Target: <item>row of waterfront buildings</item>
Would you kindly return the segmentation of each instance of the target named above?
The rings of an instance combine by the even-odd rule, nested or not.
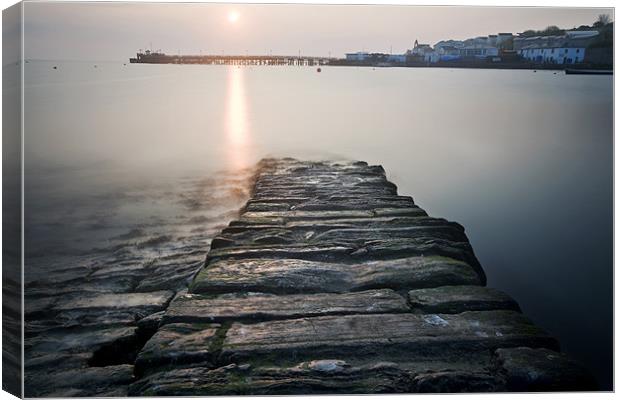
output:
[[[584,62],[588,46],[597,39],[599,32],[595,30],[585,31],[567,31],[561,35],[547,36],[532,36],[514,35],[510,33],[501,33],[462,40],[443,40],[432,46],[428,44],[421,44],[416,40],[413,47],[402,54],[392,54],[359,52],[346,54],[346,60],[350,62],[383,62],[392,64],[421,62],[431,64],[442,62],[461,61],[476,61],[484,60],[492,62],[497,62],[520,59],[541,64],[575,64]]]

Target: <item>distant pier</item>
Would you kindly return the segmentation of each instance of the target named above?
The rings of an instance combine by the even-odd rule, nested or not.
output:
[[[274,55],[174,55],[170,55],[159,52],[146,51],[137,53],[135,58],[130,58],[130,63],[159,64],[195,64],[218,65],[254,65],[277,66],[318,66],[327,65],[334,61],[334,58],[324,57],[304,56],[300,55],[296,56]]]

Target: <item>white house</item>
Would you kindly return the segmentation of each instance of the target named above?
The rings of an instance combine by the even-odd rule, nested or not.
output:
[[[599,34],[597,31],[569,31],[562,35],[546,36],[526,37],[514,38],[514,45],[515,49],[523,58],[536,63],[573,64],[583,62],[587,48]]]
[[[433,50],[424,49],[418,52],[424,56],[424,61],[430,63],[435,63],[441,61],[453,61],[464,58],[470,58],[485,59],[498,57],[499,53],[499,49],[495,46],[498,41],[506,40],[505,34],[482,36],[468,39],[464,41],[450,40],[446,40],[436,43]],[[499,35],[503,35],[501,39]]]
[[[480,58],[482,59],[490,57],[498,57],[499,51],[497,47],[488,45],[479,45],[475,44],[473,45],[465,46],[459,50],[461,57],[470,58]]]
[[[441,41],[434,45],[434,50],[441,55],[459,55],[459,49],[464,48],[464,43],[461,41],[449,40]]]
[[[519,50],[519,54],[526,59],[538,63],[569,64],[581,63],[584,59],[586,49],[582,47],[543,47],[532,45],[533,46],[528,46]]]

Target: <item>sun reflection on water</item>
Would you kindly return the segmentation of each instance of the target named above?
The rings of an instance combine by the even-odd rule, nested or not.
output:
[[[247,112],[247,100],[245,92],[244,73],[242,68],[231,66],[228,70],[227,99],[226,120],[226,135],[227,141],[226,145],[230,167],[234,169],[239,169],[247,167],[250,162],[248,155],[249,139],[249,132]]]

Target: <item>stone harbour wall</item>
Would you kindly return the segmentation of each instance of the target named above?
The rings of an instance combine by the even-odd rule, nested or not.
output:
[[[398,195],[396,186],[387,180],[383,168],[365,163],[305,162],[292,159],[264,159],[259,165],[253,193],[240,215],[212,241],[205,265],[197,272],[187,290],[176,294],[164,311],[155,312],[138,323],[152,335],[137,354],[128,393],[134,395],[163,396],[167,395],[379,393],[596,390],[592,376],[567,355],[559,352],[559,343],[522,314],[517,303],[503,292],[486,287],[486,277],[460,224],[428,216],[410,197]]]
[[[193,238],[176,238],[165,249],[123,245],[111,253],[85,254],[83,262],[64,265],[62,257],[53,271],[26,283],[25,388],[26,397],[177,396],[301,394],[596,390],[596,385],[589,372],[559,350],[559,343],[522,314],[517,303],[503,292],[486,287],[486,277],[460,224],[428,216],[410,197],[398,195],[396,186],[387,180],[383,168],[360,162],[305,162],[292,159],[264,159],[257,166],[251,198],[231,223],[209,242],[213,234],[196,233]],[[158,254],[150,262],[144,254]]]

